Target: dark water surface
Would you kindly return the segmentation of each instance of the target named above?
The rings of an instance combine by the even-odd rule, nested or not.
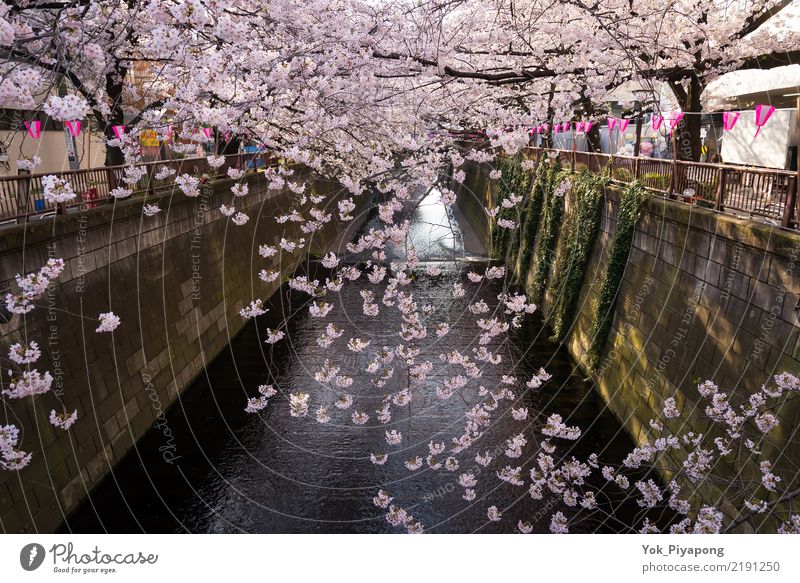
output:
[[[618,462],[632,444],[602,400],[582,378],[564,349],[549,342],[536,313],[501,346],[492,345],[503,357],[503,365],[485,367],[482,379],[472,380],[462,392],[444,401],[436,397],[431,381],[415,389],[410,405],[392,408],[393,418],[386,426],[377,421],[375,411],[403,379],[394,378],[383,388],[374,387],[364,369],[382,345],[397,346],[400,312],[380,302],[386,282],[372,286],[364,276],[326,299],[337,306],[327,319],[312,318],[304,306],[309,296],[284,288],[270,300],[270,313],[248,324],[198,380],[183,393],[166,415],[180,458],[167,464],[158,449],[164,445],[163,432],[152,428],[62,527],[65,532],[400,532],[371,501],[381,487],[431,532],[515,532],[518,519],[534,524],[536,532],[547,532],[551,514],[560,508],[569,516],[578,511],[557,500],[534,501],[528,496],[529,472],[539,451],[537,429],[550,413],[560,413],[568,424],[588,429],[577,443],[563,442],[553,457],[576,455],[581,460],[596,450],[605,461]],[[472,233],[458,228],[458,216],[446,211],[434,192],[411,214],[411,238],[422,261],[411,284],[400,289],[413,292],[417,304],[435,307],[417,361],[431,360],[440,368],[439,355],[456,350],[471,356],[480,332],[466,306],[482,298],[492,307],[503,283],[470,284],[464,276],[468,270],[483,273],[488,263],[475,257]],[[457,471],[404,468],[403,461],[416,456],[427,457],[429,441],[448,443],[463,432],[465,410],[486,399],[477,395],[477,385],[496,388],[504,371],[518,377],[517,401],[504,400],[493,414],[493,424],[474,446],[455,456],[461,465]],[[584,531],[618,531],[640,508],[625,500],[609,504],[577,528]],[[529,441],[520,458],[510,459],[499,453],[487,469],[474,462],[475,453],[494,449],[511,436],[524,432]],[[327,359],[355,380],[352,387],[337,391],[314,381],[313,375]],[[259,414],[245,414],[244,405],[260,384],[272,384],[280,391]],[[331,405],[344,391],[354,396],[354,405],[346,411],[330,408],[331,422],[320,426],[313,416],[318,405]],[[298,419],[288,415],[288,394],[299,389],[311,395],[309,415]],[[283,315],[301,308],[289,321],[285,340],[273,346],[264,343],[264,329],[278,326]],[[466,471],[474,471],[479,479],[475,501],[464,501],[457,476]],[[514,486],[496,479],[495,472],[507,465],[522,466],[526,486]],[[359,291],[372,289],[382,312],[375,319],[364,316]],[[330,321],[345,332],[330,348],[321,348],[315,341]],[[542,366],[554,377],[534,393],[523,384]],[[357,336],[372,342],[360,355],[346,349],[347,339]],[[402,444],[389,446],[384,439],[386,429],[402,431]],[[509,408],[524,405],[529,409],[528,421],[514,421]],[[366,411],[371,419],[364,426],[354,425],[350,417],[354,410]],[[437,321],[449,321],[450,333],[439,340],[432,331]],[[305,267],[323,283],[330,272],[314,262]],[[486,509],[494,504],[503,514],[501,522],[488,522]],[[368,457],[373,451],[390,454],[385,465],[374,465]],[[453,300],[452,285],[464,281],[467,297]],[[434,262],[445,270],[438,278],[425,275],[424,268]],[[403,251],[395,248],[388,259],[403,258]],[[348,261],[362,264],[366,257],[350,257]],[[361,231],[378,226],[374,217]]]

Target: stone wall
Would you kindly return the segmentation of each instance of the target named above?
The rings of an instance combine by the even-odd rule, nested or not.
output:
[[[610,244],[615,229],[619,189],[614,186],[606,190],[601,226],[581,290],[579,309],[565,343],[585,374],[592,377],[599,393],[638,443],[648,438],[649,419],[656,417],[666,397],[675,396],[681,410],[691,414],[688,421],[701,431],[696,380],[712,379],[725,390],[743,398],[760,387],[770,376],[783,371],[800,374],[800,325],[800,234],[654,196],[648,201],[636,229],[633,245],[619,292],[610,336],[595,373],[586,365],[593,317]],[[774,447],[782,451],[781,461],[792,464],[800,460],[800,449],[794,432],[800,425],[800,407],[793,401],[780,411],[781,427],[770,434]],[[488,203],[492,186],[470,183],[470,177],[486,175],[470,165],[467,182]],[[549,316],[553,290],[549,290],[542,308],[546,320]],[[459,204],[466,193],[460,189]]]
[[[168,427],[160,425],[161,414],[245,324],[238,311],[255,298],[267,299],[282,281],[266,284],[257,277],[259,269],[280,266],[285,274],[302,258],[300,254],[264,259],[258,255],[258,245],[303,236],[297,223],[276,224],[271,218],[289,207],[292,193],[268,191],[262,174],[247,177],[250,194],[234,202],[251,216],[247,224],[238,228],[218,211],[220,204],[232,202],[228,179],[204,187],[201,197],[191,199],[176,191],[156,198],[164,210],[154,218],[142,216],[142,200],[131,200],[3,230],[0,246],[0,291],[17,290],[13,275],[38,270],[50,256],[64,258],[67,267],[31,313],[0,324],[3,340],[3,366],[8,345],[20,341],[37,341],[43,354],[36,366],[54,374],[53,392],[24,402],[12,401],[13,412],[7,408],[0,424],[12,423],[23,428],[21,449],[34,453],[32,463],[20,472],[0,471],[0,530],[7,532],[49,532],[65,518],[153,424],[163,432],[163,455],[167,463],[175,447]],[[344,227],[333,221],[311,239],[310,251],[318,253],[353,236],[359,220]],[[79,419],[69,431],[53,428],[47,419],[51,409],[61,410],[60,399],[67,411],[78,410]],[[98,314],[112,309],[123,322],[113,334],[95,334]],[[331,194],[325,204],[336,218],[335,184],[312,181],[314,192]],[[364,196],[358,202],[362,208],[369,202]]]
[[[698,380],[712,379],[726,390],[744,395],[759,389],[772,375],[785,370],[800,374],[800,346],[798,338],[798,301],[800,294],[800,235],[757,223],[659,198],[651,198],[636,229],[633,245],[619,294],[609,343],[594,376],[601,393],[638,442],[646,438],[649,419],[656,417],[666,397],[675,396],[682,411],[693,411],[699,402],[696,386]],[[568,343],[573,354],[582,362],[590,344],[589,332],[606,253],[615,225],[617,191],[610,188],[604,208],[601,230],[582,290],[579,314]],[[800,420],[797,407],[782,411],[783,427],[797,427]],[[787,443],[789,457],[797,459],[796,445]]]
[[[471,228],[483,243],[486,250],[490,250],[491,246],[490,230],[484,206],[491,206],[488,202],[492,200],[491,189],[494,183],[489,180],[490,167],[486,164],[467,163],[466,169],[469,170],[463,183],[453,183],[453,189],[458,195],[457,201],[463,217],[468,221]]]

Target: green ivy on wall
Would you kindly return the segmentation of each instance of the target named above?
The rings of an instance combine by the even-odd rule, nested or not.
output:
[[[637,222],[644,204],[649,196],[640,183],[636,182],[625,188],[620,197],[616,231],[613,236],[597,302],[590,334],[591,342],[588,355],[588,363],[591,368],[596,368],[600,355],[606,344],[612,324],[618,289],[622,280],[631,248]]]
[[[591,256],[600,226],[602,205],[607,178],[585,171],[571,177],[571,191],[566,195],[569,199],[569,210],[561,228],[551,287],[553,291],[554,304],[551,311],[551,324],[553,331],[553,339],[561,340],[566,336],[575,314],[587,266]]]
[[[522,158],[519,156],[511,159],[513,162],[513,166],[510,172],[509,183],[510,194],[514,194],[523,197],[523,205],[530,196],[531,184],[533,172],[522,168]],[[507,253],[503,256],[510,261],[515,261],[519,251],[521,241],[519,225],[524,221],[524,211],[520,212],[519,205],[512,210],[513,220],[517,223],[518,227],[512,230],[510,237],[511,241]]]
[[[497,166],[501,173],[501,177],[498,181],[498,185],[493,197],[494,207],[500,209],[493,222],[492,235],[492,257],[498,259],[505,259],[510,248],[514,258],[520,245],[519,229],[510,229],[498,227],[498,221],[502,219],[519,222],[520,218],[517,206],[506,210],[501,206],[501,202],[513,194],[525,197],[529,194],[532,176],[532,172],[522,168],[522,156],[500,158]]]
[[[534,183],[524,208],[520,227],[520,249],[515,268],[517,280],[524,285],[530,268],[535,239],[540,223],[543,202],[551,168],[548,164],[540,163],[537,168]]]
[[[562,173],[560,161],[556,158],[548,172],[548,179],[545,185],[545,195],[543,207],[543,215],[541,221],[541,236],[536,252],[533,280],[530,289],[530,299],[536,303],[541,303],[543,299],[548,276],[550,272],[561,223],[563,208],[563,196],[556,196],[556,190],[563,180],[568,176],[568,172]]]
[[[497,182],[493,197],[493,208],[500,209],[498,213],[494,218],[492,223],[491,252],[492,257],[496,259],[502,259],[505,255],[507,247],[509,235],[509,230],[498,226],[498,221],[502,219],[513,219],[513,215],[510,209],[502,208],[501,201],[507,197],[511,191],[508,186],[507,177],[508,171],[506,167],[508,164],[507,158],[501,158],[498,163],[498,168],[502,174],[501,179]]]

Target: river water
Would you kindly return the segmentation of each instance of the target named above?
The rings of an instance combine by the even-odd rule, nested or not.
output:
[[[617,463],[633,443],[578,370],[564,348],[549,342],[538,313],[528,316],[522,329],[513,331],[497,352],[503,356],[503,366],[485,368],[480,384],[493,389],[500,384],[500,372],[512,371],[519,379],[515,401],[502,400],[491,425],[476,445],[455,456],[460,466],[457,471],[406,468],[403,462],[417,455],[426,458],[430,441],[449,443],[464,430],[464,411],[485,400],[472,388],[443,401],[431,390],[415,390],[410,404],[394,408],[391,422],[379,424],[375,415],[389,389],[377,389],[364,370],[379,346],[398,345],[399,311],[382,305],[379,317],[364,316],[360,290],[375,289],[377,304],[387,283],[371,285],[362,277],[329,300],[337,306],[327,319],[312,318],[304,307],[308,295],[283,288],[269,301],[270,312],[248,325],[167,412],[167,422],[175,437],[177,461],[167,464],[158,449],[164,445],[162,431],[151,429],[61,528],[66,532],[161,532],[360,533],[400,532],[371,501],[379,488],[387,491],[430,532],[514,532],[519,519],[533,525],[535,532],[547,532],[552,513],[559,509],[572,516],[578,511],[554,499],[531,500],[527,488],[500,481],[494,473],[507,465],[523,466],[523,479],[533,465],[541,435],[537,430],[549,414],[560,413],[567,424],[584,428],[582,439],[562,444],[554,455],[583,459],[596,450],[604,460]],[[408,215],[412,225],[409,236],[422,263],[408,289],[420,306],[427,304],[450,325],[449,335],[425,339],[419,359],[438,362],[440,354],[457,350],[471,354],[479,332],[465,306],[481,299],[494,306],[502,282],[466,283],[466,271],[482,273],[488,264],[477,238],[455,209],[446,209],[433,190]],[[339,396],[314,381],[313,375],[327,359],[355,378],[348,391],[356,403],[344,412],[331,407],[331,423],[320,425],[312,414],[319,404],[331,404]],[[602,511],[589,514],[574,531],[618,532],[641,509],[625,498],[605,504]],[[280,391],[259,414],[246,413],[243,406],[259,384],[272,384]],[[301,388],[311,394],[309,415],[299,418],[289,416],[286,394]],[[508,459],[502,452],[505,439],[523,432],[529,441],[520,458]],[[264,344],[264,332],[292,312],[284,342]],[[345,332],[330,348],[320,348],[316,340],[330,321]],[[466,501],[457,476],[471,470],[479,479],[474,500]],[[523,383],[542,366],[553,376],[542,388],[532,392]],[[348,337],[370,339],[371,345],[359,355],[344,348]],[[474,462],[475,453],[486,451],[500,452],[486,469]],[[311,261],[303,269],[323,282],[329,270]],[[384,431],[398,429],[403,437],[401,445],[386,445]],[[354,425],[349,416],[357,408],[371,415],[366,425]],[[516,422],[510,414],[510,407],[528,406],[528,420]],[[467,297],[454,300],[451,289],[456,281],[465,282]],[[375,452],[390,454],[385,465],[373,465],[368,454]],[[503,513],[500,521],[488,521],[487,508],[494,505]],[[434,263],[444,270],[437,278],[426,275],[423,268]],[[389,259],[404,259],[404,249],[390,249]],[[377,216],[371,217],[361,231],[379,226]],[[346,262],[363,266],[364,257],[345,257]]]

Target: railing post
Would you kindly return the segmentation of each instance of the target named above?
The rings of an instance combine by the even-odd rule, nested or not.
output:
[[[789,177],[788,191],[781,224],[784,227],[790,228],[796,219],[797,215],[796,209],[797,205],[798,186],[798,180],[797,176]]]
[[[105,170],[107,186],[107,190],[106,195],[112,191],[116,186],[116,177],[112,168],[108,168]]]
[[[634,180],[638,180],[640,177],[640,159],[638,156],[635,158],[634,165]]]
[[[16,212],[17,218],[17,223],[24,223],[27,219],[30,198],[31,184],[30,171],[20,169],[18,172],[19,176],[25,176],[17,182],[17,208]]]
[[[726,173],[724,167],[720,166],[717,171],[718,171],[717,182],[717,188],[715,206],[715,210],[719,211],[721,212],[724,208],[724,195],[726,188]]]
[[[147,189],[148,195],[153,196],[154,194],[154,180],[153,176],[155,167],[155,164],[147,164]]]
[[[674,159],[670,163],[670,179],[666,195],[668,199],[672,197],[675,185],[676,175],[676,167],[677,165]]]

